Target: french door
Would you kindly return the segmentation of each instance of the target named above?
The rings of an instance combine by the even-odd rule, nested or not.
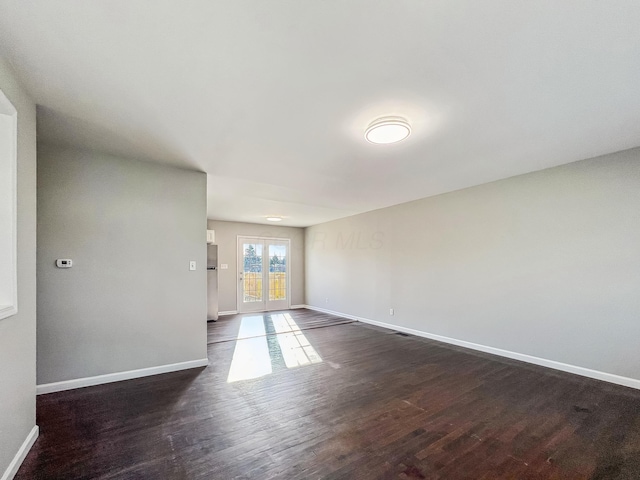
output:
[[[290,241],[286,239],[277,239],[258,237],[246,237],[238,236],[238,312],[242,313],[275,310],[282,310],[290,308],[290,284],[289,280],[290,248]]]

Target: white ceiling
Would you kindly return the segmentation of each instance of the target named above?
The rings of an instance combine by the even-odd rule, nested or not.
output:
[[[202,170],[209,174],[209,218],[265,223],[265,215],[284,215],[283,225],[306,226],[328,220],[640,145],[640,3],[636,0],[468,0],[272,0],[118,0],[66,1],[0,0],[0,47],[39,106],[39,140],[71,145]],[[362,138],[368,122],[382,115],[404,115],[413,125],[413,136],[398,145],[375,146]]]

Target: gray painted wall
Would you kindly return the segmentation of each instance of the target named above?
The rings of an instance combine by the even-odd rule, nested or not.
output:
[[[237,235],[281,238],[289,238],[291,245],[291,262],[290,266],[291,292],[291,305],[300,305],[304,303],[304,232],[303,228],[220,221],[208,220],[208,228],[215,230],[216,240],[218,247],[218,264],[225,263],[229,266],[228,270],[219,270],[218,274],[219,290],[219,311],[235,311],[237,307],[237,289],[238,283],[237,260]]]
[[[18,84],[8,64],[0,57],[0,88],[18,111],[17,226],[17,240],[18,314],[0,321],[0,477],[4,473],[35,424],[36,366],[36,116],[35,105]]]
[[[470,342],[632,378],[640,379],[640,154],[640,149],[634,149],[375,211],[308,228],[306,232],[306,304]],[[390,317],[389,308],[395,308],[395,315]]]
[[[95,376],[206,358],[206,174],[82,151],[39,145],[38,162],[38,370],[38,384]],[[74,264],[72,269],[57,269],[55,263],[56,258],[71,258]],[[197,271],[188,271],[189,260],[197,260]]]

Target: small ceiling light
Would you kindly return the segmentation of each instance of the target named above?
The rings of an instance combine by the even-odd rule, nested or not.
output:
[[[411,131],[410,124],[404,118],[398,117],[383,117],[373,121],[368,127],[365,132],[365,139],[371,143],[378,144],[386,144],[395,143],[405,139],[410,135]]]
[[[273,222],[279,222],[283,220],[283,218],[278,216],[270,216],[266,217],[266,220]]]

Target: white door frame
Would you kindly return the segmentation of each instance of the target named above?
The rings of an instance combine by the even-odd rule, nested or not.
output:
[[[286,291],[286,309],[290,309],[291,305],[291,266],[292,262],[291,245],[291,241],[289,238],[269,237],[250,235],[237,235],[236,249],[237,263],[236,267],[237,271],[236,285],[237,313],[245,313],[282,310],[282,308],[274,309],[267,308],[268,296],[268,260],[264,260],[268,255],[268,245],[270,241],[286,243],[287,247]],[[259,302],[256,309],[246,309],[243,297],[244,292],[241,284],[243,276],[244,266],[244,257],[241,244],[246,240],[256,241],[254,243],[263,243],[263,280],[262,284],[263,296],[263,302]],[[267,267],[265,272],[265,263]]]

